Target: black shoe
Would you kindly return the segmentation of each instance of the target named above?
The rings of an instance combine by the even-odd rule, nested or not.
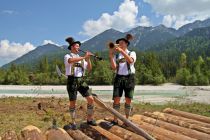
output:
[[[72,130],[77,130],[77,125],[76,124],[72,124]]]
[[[87,123],[88,125],[97,126],[97,124],[95,120],[90,120],[92,121],[87,121]]]
[[[118,121],[116,121],[113,120],[112,119],[111,124],[116,125],[118,125]]]
[[[72,123],[64,126],[64,130],[66,130],[66,131],[70,129],[73,130],[77,130],[77,125],[74,123]]]

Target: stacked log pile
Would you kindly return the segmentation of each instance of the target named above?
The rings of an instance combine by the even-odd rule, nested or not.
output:
[[[158,140],[210,140],[210,118],[203,116],[190,113],[173,109],[168,108],[160,112],[146,112],[142,114],[136,114],[129,118],[136,126],[144,130],[153,137]],[[31,125],[27,126],[20,131],[20,134],[18,134],[14,131],[9,131],[5,132],[1,137],[0,135],[0,140],[93,140],[91,139],[100,140],[146,140],[146,138],[136,133],[131,127],[123,125],[123,124],[120,120],[118,125],[112,125],[109,118],[105,120],[97,120],[98,126],[90,126],[85,123],[81,123],[79,130],[73,130],[71,129],[65,130],[61,128],[51,128],[43,132],[38,128]]]

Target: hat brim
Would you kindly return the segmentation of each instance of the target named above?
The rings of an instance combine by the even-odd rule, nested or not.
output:
[[[127,39],[123,38],[119,38],[121,39],[116,40],[116,44],[120,44],[118,43],[123,40],[124,41],[128,44],[128,47],[130,43]]]
[[[79,44],[79,46],[81,46],[81,42],[80,41],[76,41],[72,43],[71,43],[68,48],[70,50],[71,50],[71,46],[73,46],[75,44]]]

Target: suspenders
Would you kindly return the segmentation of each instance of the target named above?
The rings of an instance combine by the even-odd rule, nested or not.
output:
[[[117,73],[118,75],[119,68],[119,64],[122,63],[126,62],[128,71],[128,74],[131,74],[130,64],[127,62],[125,58],[123,58],[119,59],[119,54],[120,53],[116,54],[116,59],[117,69]],[[129,57],[131,53],[131,52],[130,50],[128,53]]]
[[[71,76],[74,76],[75,67],[79,67],[82,68],[82,72],[83,70],[82,75],[83,77],[85,72],[84,65],[84,60],[82,60],[81,63],[73,63],[71,67]],[[69,55],[73,58],[72,54]]]

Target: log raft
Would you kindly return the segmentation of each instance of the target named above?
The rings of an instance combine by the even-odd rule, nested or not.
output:
[[[178,110],[169,108],[167,108],[162,111],[165,113],[167,113],[172,114],[177,116],[181,116],[187,118],[196,120],[206,123],[210,124],[210,117],[208,117],[196,114],[191,113]]]
[[[123,140],[123,139],[116,135],[106,130],[99,126],[92,126],[85,124],[87,123],[82,123],[84,124],[80,125],[80,128],[82,131],[83,132],[90,137],[96,140],[108,139],[111,140]]]
[[[210,140],[210,135],[194,130],[193,130],[186,128],[173,124],[159,120],[149,117],[141,115],[134,115],[133,117],[132,115],[132,120],[135,121],[139,122],[143,121],[150,124],[163,128],[167,130],[169,130],[173,132],[185,135],[189,137],[194,138],[200,140],[205,140],[209,139]]]
[[[208,134],[210,134],[210,128],[203,127],[199,125],[195,124],[192,124],[184,121],[184,120],[178,118],[180,117],[170,115],[165,113],[157,112],[149,113],[151,112],[145,112],[144,115],[147,116],[157,119],[159,119],[173,124],[178,125],[182,127],[184,127],[192,129]]]
[[[125,124],[133,129],[134,132],[138,134],[149,140],[155,140],[155,139],[140,127],[138,127],[129,120],[126,118],[121,114],[117,111],[111,107],[110,107],[99,98],[98,98],[96,94],[92,94],[95,102],[96,103],[101,107],[105,109],[112,114],[125,123]]]
[[[184,115],[178,115],[177,112],[180,114],[180,111],[175,110],[176,113],[170,113],[175,111],[167,112],[168,109],[163,111],[168,113],[156,112],[150,113],[145,111],[144,115],[135,115],[129,118],[129,121],[124,120],[125,118],[121,119],[122,115],[118,114],[122,121],[119,121],[119,125],[113,125],[109,122],[103,120],[99,120],[96,122],[100,125],[96,126],[90,126],[86,124],[84,131],[81,124],[79,129],[75,130],[69,129],[64,131],[63,129],[59,128],[52,128],[47,130],[42,133],[40,129],[34,126],[28,126],[22,129],[20,135],[17,135],[15,131],[8,131],[0,136],[0,140],[44,140],[90,140],[94,139],[99,140],[97,139],[110,140],[120,140],[124,139],[135,140],[146,140],[146,138],[141,135],[134,130],[134,127],[126,126],[122,126],[123,121],[128,122],[127,124],[135,125],[135,128],[140,128],[152,137],[152,139],[163,140],[196,140],[194,139],[201,140],[205,140],[210,139],[209,128],[210,124],[206,121],[208,117],[201,116],[204,118],[202,119],[194,119],[200,115],[190,113],[190,117],[188,113],[181,111],[182,114],[188,114],[188,116]],[[104,105],[112,112],[113,110],[102,102],[102,106]],[[116,112],[113,113],[116,114]]]
[[[129,140],[147,140],[144,137],[139,135],[135,133],[125,129],[117,125],[111,125],[111,123],[107,121],[103,120],[98,120],[97,123],[99,123],[100,126],[104,129],[122,138],[122,139]]]
[[[139,125],[139,127],[143,128],[144,129],[149,133],[152,135],[156,136],[158,140],[159,139],[163,139],[164,136],[164,139],[182,140],[196,140],[193,138],[191,138],[187,136],[177,133],[170,131],[154,125],[141,121],[141,122],[135,120],[131,118],[132,121]],[[162,137],[160,138],[159,136],[161,135]]]

